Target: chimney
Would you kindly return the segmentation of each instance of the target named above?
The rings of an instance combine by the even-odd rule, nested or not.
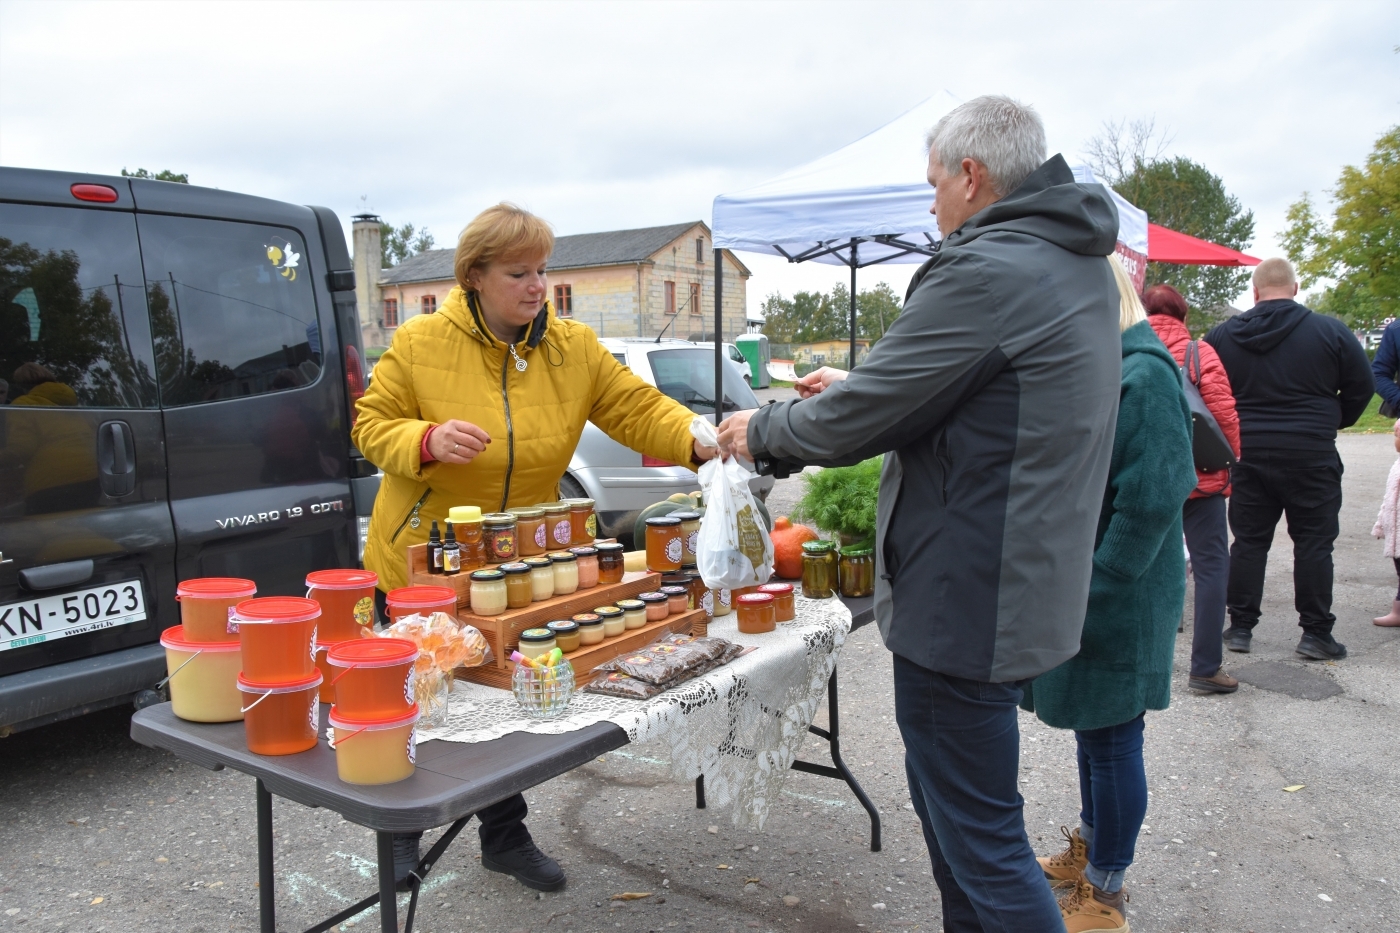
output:
[[[389,339],[381,325],[382,313],[381,289],[379,283],[382,259],[381,238],[381,217],[366,213],[352,216],[353,261],[356,278],[357,311],[362,332],[363,345],[367,347],[382,347],[387,345]]]

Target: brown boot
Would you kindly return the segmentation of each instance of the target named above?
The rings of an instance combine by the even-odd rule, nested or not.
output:
[[[1400,626],[1400,600],[1394,600],[1391,612],[1387,615],[1373,619],[1373,624],[1385,627],[1393,627]]]
[[[1074,889],[1060,899],[1059,904],[1067,933],[1131,933],[1125,914],[1126,890],[1110,894],[1099,889],[1082,877]]]
[[[1057,855],[1036,858],[1052,887],[1077,883],[1087,862],[1087,844],[1080,835],[1077,826],[1072,832],[1062,825],[1061,830],[1068,843],[1067,848]]]
[[[1215,674],[1209,677],[1192,676],[1188,679],[1190,689],[1204,692],[1223,693],[1234,693],[1238,688],[1239,682],[1219,668]]]

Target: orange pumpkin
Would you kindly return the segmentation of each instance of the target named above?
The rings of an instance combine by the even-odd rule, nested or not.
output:
[[[789,579],[799,579],[802,575],[802,544],[807,541],[816,540],[820,537],[812,528],[799,524],[794,525],[787,516],[780,516],[775,522],[770,536],[774,547],[774,571],[777,576]]]

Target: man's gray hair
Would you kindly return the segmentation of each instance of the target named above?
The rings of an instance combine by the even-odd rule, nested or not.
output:
[[[1043,122],[1034,108],[1000,95],[985,95],[964,103],[942,117],[926,136],[926,145],[937,157],[948,173],[955,175],[962,173],[961,161],[969,158],[985,166],[994,191],[1001,198],[1015,190],[1046,161],[1046,140]]]

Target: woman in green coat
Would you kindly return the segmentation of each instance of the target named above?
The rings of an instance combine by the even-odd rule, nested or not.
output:
[[[1032,681],[1022,705],[1052,727],[1076,730],[1082,807],[1081,822],[1064,854],[1039,860],[1049,881],[1076,885],[1060,903],[1069,933],[1093,930],[1125,932],[1123,881],[1146,810],[1147,792],[1142,750],[1145,710],[1168,707],[1175,637],[1186,593],[1181,508],[1197,481],[1192,454],[1190,418],[1178,367],[1147,321],[1136,291],[1116,260],[1110,258],[1120,289],[1123,364],[1120,400],[1109,478],[1099,520],[1087,611],[1078,655]]]

